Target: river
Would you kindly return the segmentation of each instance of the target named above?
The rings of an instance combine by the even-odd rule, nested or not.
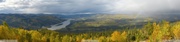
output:
[[[52,24],[50,28],[46,28],[49,30],[55,30],[59,29],[66,28],[66,26],[68,26],[71,22],[72,19],[69,19],[65,21],[64,22],[53,25]],[[59,25],[60,24],[62,25]]]

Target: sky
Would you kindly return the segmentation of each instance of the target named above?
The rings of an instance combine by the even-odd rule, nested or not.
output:
[[[153,13],[179,13],[180,11],[180,0],[0,0],[0,13],[95,13],[112,14],[136,14]]]

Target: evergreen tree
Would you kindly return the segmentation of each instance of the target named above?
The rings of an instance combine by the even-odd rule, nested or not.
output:
[[[9,27],[9,25],[4,21],[3,20],[3,25],[7,27]]]

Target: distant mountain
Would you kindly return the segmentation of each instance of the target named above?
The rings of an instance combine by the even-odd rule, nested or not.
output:
[[[6,21],[10,26],[15,27],[19,27],[27,29],[38,29],[43,27],[43,26],[47,27],[51,27],[49,26],[52,25],[63,22],[64,21],[66,20],[59,17],[53,15],[43,14],[0,14],[0,23],[1,25],[3,21]]]
[[[71,31],[73,32],[77,32],[81,31],[79,32],[90,31],[99,31],[114,30],[120,30],[130,28],[136,28],[134,27],[138,28],[142,28],[141,27],[149,22],[155,22],[159,23],[157,22],[162,22],[163,20],[171,22],[171,23],[174,22],[180,21],[180,14],[142,14],[144,15],[140,14],[142,15],[136,14],[98,14],[90,16],[86,17],[82,17],[78,19],[80,20],[73,20],[70,25],[65,28],[64,28],[58,31],[63,32]]]
[[[77,19],[84,18],[88,18],[96,15],[98,14],[68,14],[70,15],[66,14],[67,15],[61,14],[52,14],[55,16],[67,19]]]

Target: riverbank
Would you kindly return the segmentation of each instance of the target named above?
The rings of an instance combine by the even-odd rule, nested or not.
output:
[[[68,26],[71,22],[72,19],[69,19],[65,21],[64,22],[53,25],[52,24],[50,28],[46,28],[49,30],[55,30],[59,29],[66,28],[66,26]],[[60,24],[61,24],[61,25],[60,26]]]

